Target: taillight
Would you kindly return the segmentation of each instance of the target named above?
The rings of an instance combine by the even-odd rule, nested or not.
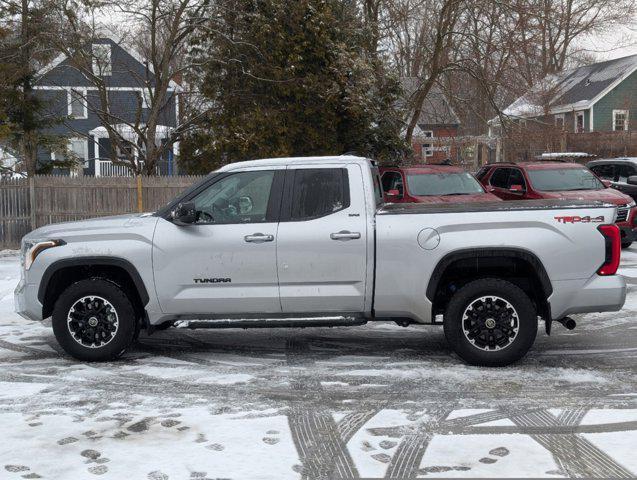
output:
[[[606,276],[613,275],[617,272],[620,262],[621,241],[619,228],[615,225],[602,225],[597,228],[603,236],[605,241],[605,258],[604,262],[597,272],[600,275]]]

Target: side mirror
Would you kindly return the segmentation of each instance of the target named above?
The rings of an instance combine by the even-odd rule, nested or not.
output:
[[[631,185],[637,185],[637,175],[632,175],[627,178],[627,183]]]
[[[523,193],[524,191],[524,189],[522,185],[511,185],[509,189],[510,192],[515,193]]]
[[[388,200],[389,201],[402,199],[402,196],[399,190],[395,189],[391,189],[386,192],[386,196]]]
[[[602,183],[606,188],[610,188],[612,186],[612,182],[606,179],[600,179]],[[635,176],[636,181],[637,180],[637,176]]]
[[[185,202],[178,205],[172,213],[172,219],[176,225],[187,225],[196,223],[197,217],[196,210],[194,202]]]

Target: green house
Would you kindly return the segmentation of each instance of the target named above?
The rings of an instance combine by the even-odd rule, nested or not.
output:
[[[617,59],[589,65],[547,76],[524,95],[503,110],[503,117],[516,121],[536,120],[546,124],[553,124],[557,127],[570,132],[603,132],[637,130],[637,54]],[[500,116],[489,122],[490,131],[500,125]]]

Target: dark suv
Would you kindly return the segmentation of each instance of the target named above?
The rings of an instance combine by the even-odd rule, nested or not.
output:
[[[610,182],[612,187],[628,195],[637,200],[637,157],[624,157],[612,159],[601,159],[588,162],[587,165],[598,177]]]

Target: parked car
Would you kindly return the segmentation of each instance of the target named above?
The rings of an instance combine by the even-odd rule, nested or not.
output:
[[[110,360],[121,355],[144,327],[149,333],[163,327],[210,328],[353,326],[376,320],[393,320],[400,324],[442,324],[447,340],[458,355],[473,365],[504,366],[523,357],[535,340],[539,316],[545,320],[548,332],[554,320],[572,328],[571,314],[620,310],[625,302],[626,283],[616,272],[620,261],[620,230],[613,224],[616,208],[585,201],[494,202],[481,204],[384,204],[378,170],[369,159],[350,156],[270,159],[228,164],[179,196],[156,213],[119,216],[45,226],[32,232],[23,238],[21,279],[15,291],[16,312],[32,321],[52,317],[53,331],[64,351],[84,361]]]
[[[394,203],[464,203],[500,201],[498,197],[486,191],[473,175],[459,166],[443,165],[424,165],[408,167],[380,167],[382,185],[386,201]]]
[[[603,180],[610,182],[612,187],[630,196],[637,201],[637,157],[622,157],[613,159],[600,159],[587,163],[587,167]]]
[[[620,229],[622,247],[626,248],[632,244],[634,238],[636,203],[631,197],[610,187],[610,183],[604,182],[583,165],[576,163],[543,161],[539,162],[499,163],[486,165],[477,173],[477,177],[488,190],[504,200],[555,199],[601,201],[617,205],[617,216],[615,222]]]

